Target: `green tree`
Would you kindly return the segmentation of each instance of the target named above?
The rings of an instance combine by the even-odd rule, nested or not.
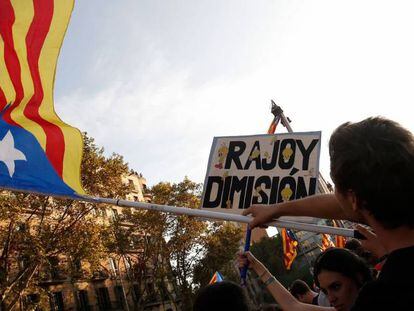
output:
[[[147,303],[151,303],[157,300],[169,300],[175,304],[174,291],[169,291],[167,285],[172,276],[170,267],[167,255],[164,255],[166,247],[166,241],[162,238],[163,214],[147,211],[133,211],[128,208],[124,208],[122,213],[119,218],[114,219],[105,231],[104,245],[117,265],[128,265],[124,277],[138,285],[139,293],[135,298],[135,310],[144,310]]]
[[[236,282],[240,282],[240,277],[235,262],[236,257],[241,245],[242,239],[242,231],[240,226],[229,222],[223,222],[219,223],[212,223],[203,242],[204,250],[204,255],[195,268],[194,275],[194,283],[201,287],[206,286],[215,272],[217,271],[221,273],[226,280],[230,280]]]
[[[194,268],[200,259],[206,228],[206,223],[193,217],[185,216],[175,216],[167,214],[160,216],[156,216],[160,224],[157,238],[167,241],[164,250],[160,252],[163,261],[170,260],[173,275],[177,283],[179,296],[183,310],[187,310],[191,309],[193,299],[194,291],[192,284]],[[184,178],[182,182],[174,184],[162,182],[152,187],[151,192],[154,203],[167,205],[180,206],[191,208],[198,208],[200,204],[201,185]]]
[[[189,308],[192,304],[193,288],[192,284],[193,268],[198,261],[203,243],[202,237],[205,233],[206,223],[192,217],[174,215],[151,211],[140,211],[128,209],[123,209],[122,218],[118,221],[113,221],[107,231],[106,245],[109,251],[117,261],[122,262],[134,256],[135,262],[128,277],[134,280],[139,286],[140,292],[136,307],[142,311],[147,303],[157,300],[161,301],[168,300],[177,305],[179,299],[182,308]],[[200,201],[200,194],[201,186],[185,178],[182,182],[176,183],[161,182],[151,188],[152,202],[156,204],[182,206],[190,208],[198,208]],[[131,247],[141,250],[135,254],[131,254]],[[125,221],[130,226],[124,226]]]
[[[105,250],[101,242],[103,225],[98,224],[92,215],[104,207],[93,204],[30,194],[3,192],[0,198],[0,268],[0,301],[2,310],[12,310],[28,293],[35,293],[37,298],[28,302],[27,308],[39,306],[47,300],[48,290],[47,279],[70,276],[74,282],[80,274],[78,262],[89,262],[91,272],[100,268],[101,259],[105,256]],[[122,199],[128,191],[128,187],[124,186],[121,181],[122,175],[128,173],[128,167],[121,156],[114,154],[106,159],[103,149],[96,146],[93,139],[84,134],[84,153],[82,163],[82,183],[88,194],[96,196],[108,196]]]
[[[309,266],[303,256],[296,258],[291,267],[291,270],[286,270],[283,261],[283,254],[282,239],[279,234],[272,237],[263,237],[259,242],[255,243],[251,246],[251,251],[257,259],[263,263],[274,276],[287,288],[288,288],[293,281],[297,279],[301,279],[311,284],[312,277],[309,270]],[[274,300],[263,286],[264,300],[267,302],[273,302]]]

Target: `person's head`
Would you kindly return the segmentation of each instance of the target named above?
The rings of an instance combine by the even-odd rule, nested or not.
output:
[[[193,305],[193,311],[228,310],[235,310],[246,311],[250,310],[248,301],[243,289],[238,285],[232,282],[227,281],[223,281],[209,285],[199,291],[196,297],[195,301]]]
[[[365,261],[349,250],[340,248],[329,248],[318,256],[314,264],[314,275],[315,283],[328,298],[331,305],[338,310],[349,310],[357,298],[359,290],[364,284],[372,279],[371,271],[366,264]]]
[[[344,248],[345,248],[352,251],[357,252],[362,248],[362,245],[360,240],[354,238],[350,238],[352,239],[347,240],[344,246]]]
[[[414,141],[413,134],[394,121],[379,117],[365,119],[361,122],[353,123],[347,122],[338,127],[331,136],[329,143],[329,149],[331,165],[331,176],[334,183],[338,199],[346,212],[359,211],[364,210],[374,217],[385,229],[392,229],[403,226],[414,228],[414,210],[411,206],[411,193],[414,188]],[[344,198],[354,198],[346,202],[353,202],[344,205]]]
[[[297,299],[302,302],[305,303],[311,304],[313,299],[316,294],[316,293],[311,290],[307,283],[299,279],[297,279],[291,284],[290,289],[291,294]]]
[[[345,243],[344,248],[350,250],[363,259],[369,264],[371,264],[375,265],[376,260],[375,256],[373,256],[371,252],[363,248],[361,243],[358,239],[352,238]]]

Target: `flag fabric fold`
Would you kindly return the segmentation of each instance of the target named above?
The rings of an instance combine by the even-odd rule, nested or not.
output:
[[[291,266],[297,255],[297,250],[298,242],[292,231],[289,229],[281,228],[280,232],[282,239],[283,255],[283,259],[284,265],[287,270],[291,270]],[[268,129],[267,134],[274,134],[276,130],[278,124],[280,120],[280,117],[275,117],[272,121]]]
[[[298,242],[293,232],[289,229],[281,228],[280,232],[282,239],[283,253],[283,257],[284,265],[287,270],[291,270],[291,266],[297,255],[297,250]]]
[[[343,236],[336,235],[335,238],[335,243],[336,247],[340,248],[344,248],[345,246],[346,241],[347,241],[345,237]],[[339,225],[339,221],[333,220],[333,226],[336,227],[340,227]]]
[[[57,60],[75,0],[29,0],[25,1],[9,0],[0,0],[0,187],[10,189],[47,194],[77,197],[77,193],[84,194],[80,179],[80,168],[83,146],[82,135],[79,130],[64,123],[55,113],[53,99],[53,89]]]
[[[322,234],[322,241],[321,250],[324,251],[329,248],[334,247],[336,247],[335,246],[330,237],[328,234]]]
[[[267,134],[274,134],[276,130],[278,123],[280,119],[279,117],[275,117],[272,121],[267,131]]]
[[[217,271],[216,271],[213,276],[209,283],[210,284],[219,283],[217,282],[222,282],[223,280],[223,278],[221,274]]]

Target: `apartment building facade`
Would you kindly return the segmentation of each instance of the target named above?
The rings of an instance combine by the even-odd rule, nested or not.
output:
[[[152,275],[153,265],[151,261],[143,262],[141,254],[142,250],[138,243],[131,243],[130,249],[121,256],[114,254],[108,253],[106,259],[101,260],[99,270],[91,271],[90,266],[87,262],[72,262],[64,256],[57,256],[49,267],[42,267],[35,276],[38,286],[48,292],[49,302],[48,309],[57,311],[70,310],[90,311],[101,310],[141,310],[174,311],[178,309],[178,300],[172,278],[167,277],[162,281],[166,288],[161,288]],[[123,182],[129,185],[131,190],[125,199],[133,201],[149,202],[151,197],[146,191],[146,180],[141,174],[131,171],[129,175],[123,177]],[[123,208],[106,206],[105,208],[96,209],[91,217],[97,222],[104,222],[108,223],[116,221],[126,228],[131,228],[131,224],[123,220]],[[36,291],[32,293],[25,291],[25,295],[21,299],[19,306],[20,310],[26,310],[36,305],[43,296]],[[138,239],[151,239],[151,234],[133,229],[133,238]],[[73,273],[67,273],[69,264]],[[16,271],[19,271],[19,267],[15,266]],[[145,271],[144,276],[141,271]]]

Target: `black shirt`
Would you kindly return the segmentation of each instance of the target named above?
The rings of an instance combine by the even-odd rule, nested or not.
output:
[[[351,311],[368,310],[414,310],[414,246],[406,248],[399,249],[392,252],[388,257],[377,280],[371,282],[363,286]]]

